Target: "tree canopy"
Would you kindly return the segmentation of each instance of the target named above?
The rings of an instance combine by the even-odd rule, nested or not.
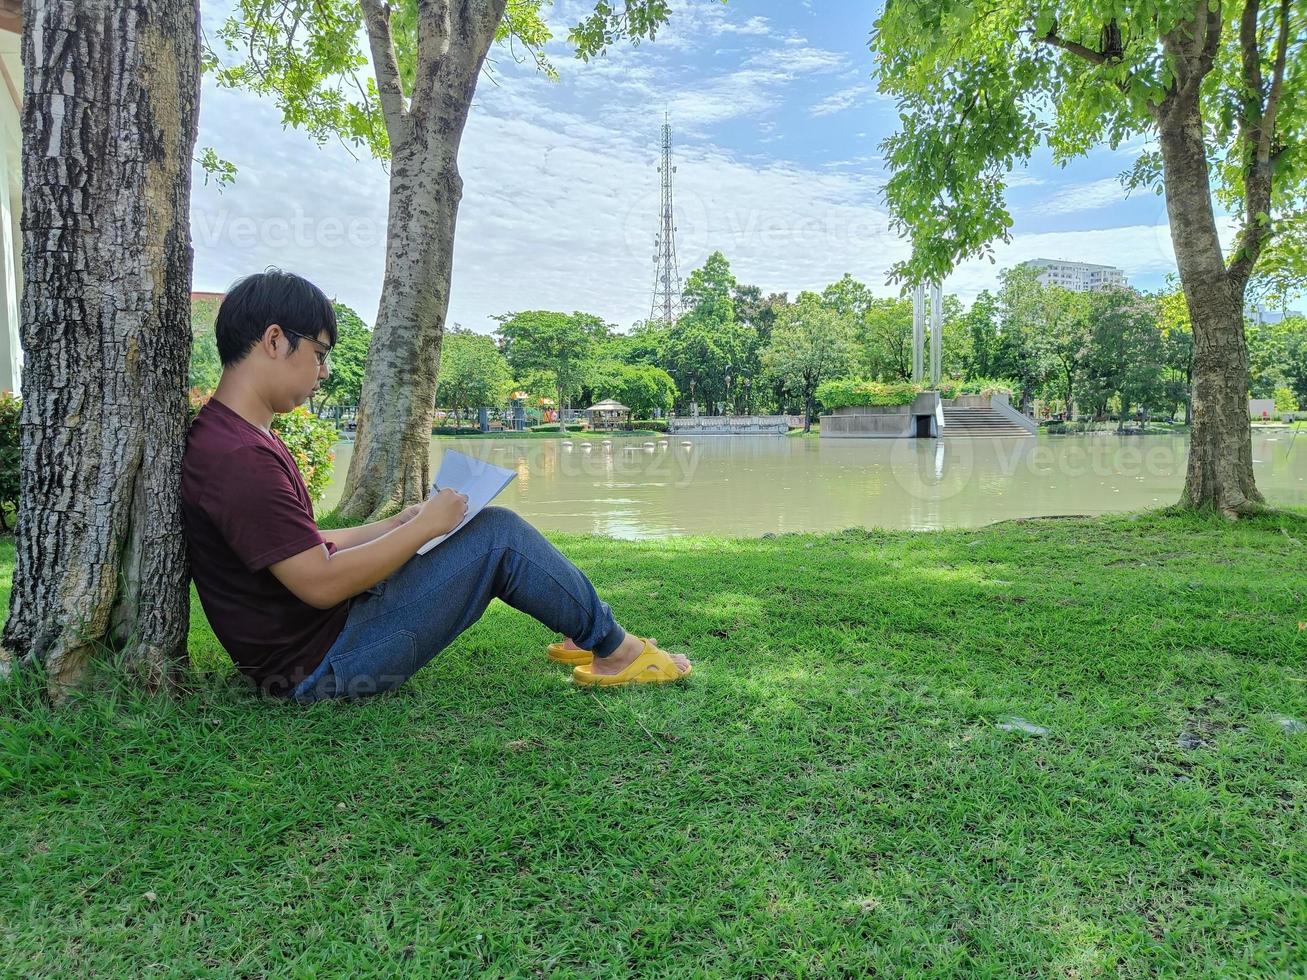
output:
[[[1153,2],[1115,9],[1087,0],[1035,4],[1025,0],[1002,0],[980,6],[968,0],[890,1],[873,34],[880,89],[898,99],[901,129],[883,144],[892,173],[885,192],[898,226],[913,241],[912,257],[894,267],[895,274],[911,281],[940,280],[962,259],[989,252],[994,239],[1008,240],[1012,220],[1004,199],[1008,172],[1045,145],[1060,165],[1102,143],[1118,149],[1129,139],[1155,136],[1164,101],[1190,83],[1200,86],[1207,110],[1204,139],[1219,201],[1243,220],[1233,262],[1247,261],[1250,245],[1268,242],[1285,256],[1303,248],[1307,163],[1307,102],[1297,96],[1307,78],[1307,8],[1285,0],[1264,6],[1257,0],[1225,4]],[[1162,155],[1156,144],[1144,143],[1126,177],[1127,187],[1162,191]],[[1266,195],[1248,182],[1273,168],[1276,176]]]
[[[383,95],[370,68],[365,27],[371,7],[382,7],[378,0],[236,0],[232,12],[215,34],[224,52],[206,45],[204,65],[220,86],[246,89],[273,98],[283,114],[283,123],[302,129],[319,142],[336,138],[382,159],[391,155]],[[620,4],[599,2],[567,32],[578,58],[590,59],[618,40],[653,39],[670,14],[668,0],[625,0]],[[543,51],[553,37],[541,12],[547,0],[508,0],[495,30],[495,42],[507,47],[516,60],[533,62],[546,76],[557,77],[557,70]],[[420,53],[418,0],[400,0],[389,6],[388,36],[393,52],[400,100],[413,97]],[[210,153],[207,168],[231,176],[230,167]],[[477,0],[455,0],[460,7],[478,7]]]

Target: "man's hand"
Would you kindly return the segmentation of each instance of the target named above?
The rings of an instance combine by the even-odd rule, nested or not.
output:
[[[458,525],[466,515],[468,497],[447,487],[418,505],[418,514],[412,519],[429,529],[432,537],[446,533]]]

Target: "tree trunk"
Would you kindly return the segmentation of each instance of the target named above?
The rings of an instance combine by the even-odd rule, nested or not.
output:
[[[193,0],[59,3],[35,0],[27,5],[24,28],[22,341],[24,349],[21,478],[16,569],[2,647],[11,661],[44,663],[51,698],[58,702],[86,679],[92,658],[105,651],[149,690],[170,687],[185,667],[189,603],[179,489],[187,412],[185,391],[191,340],[189,295],[192,255],[189,237],[190,176],[199,98],[198,12]]]
[[[407,146],[393,148],[385,275],[360,398],[360,421],[339,508],[342,517],[367,521],[425,498],[431,483],[429,451],[439,357],[449,296],[455,222],[462,184],[455,158],[461,128],[453,137],[431,135],[432,149],[421,148],[416,134]]]
[[[1177,91],[1159,108],[1158,119],[1167,207],[1180,278],[1193,326],[1193,349],[1191,403],[1192,423],[1186,479],[1180,502],[1181,507],[1216,510],[1230,517],[1259,510],[1263,499],[1255,485],[1252,467],[1250,423],[1248,413],[1248,361],[1243,322],[1244,286],[1228,275],[1212,208],[1197,84]]]
[[[372,520],[423,499],[431,489],[430,442],[441,345],[449,300],[456,221],[463,185],[456,159],[481,67],[503,13],[505,0],[419,6],[417,75],[411,108],[404,108],[388,30],[388,10],[370,0],[364,6],[392,149],[385,273],[377,318],[370,343],[354,449],[339,506],[339,515],[350,520]]]

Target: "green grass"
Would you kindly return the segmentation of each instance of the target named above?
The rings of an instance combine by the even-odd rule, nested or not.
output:
[[[542,655],[548,631],[500,604],[401,690],[367,702],[298,708],[247,694],[193,605],[194,690],[176,701],[103,691],[75,710],[50,713],[21,681],[0,695],[0,975],[557,974],[1233,976],[1300,974],[1307,923],[1306,734],[1288,734],[1277,717],[1307,718],[1307,515],[1270,515],[1238,524],[1152,514],[1092,520],[1042,520],[931,534],[851,531],[827,536],[638,543],[556,536],[627,623],[696,659],[686,686],[583,693]],[[1049,729],[1043,737],[996,727],[1007,714]],[[7,577],[12,542],[0,554]]]

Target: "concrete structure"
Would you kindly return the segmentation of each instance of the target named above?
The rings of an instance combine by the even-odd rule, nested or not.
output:
[[[941,399],[936,391],[926,391],[917,396],[910,405],[882,407],[846,407],[821,417],[821,438],[922,438],[1033,437],[1037,430],[1036,423],[1011,407],[1007,395],[965,395],[952,399]]]
[[[21,388],[22,351],[20,341],[20,303],[22,286],[21,233],[22,182],[21,177],[21,110],[23,86],[23,73],[20,55],[21,35],[21,2],[17,0],[0,0],[0,320],[4,321],[0,335],[0,390],[18,392]]]
[[[1058,286],[1072,291],[1085,292],[1126,286],[1124,272],[1117,267],[1070,261],[1039,258],[1021,263],[1022,267],[1030,268],[1038,271],[1037,280],[1044,285]]]
[[[876,407],[857,406],[842,408],[820,418],[820,438],[934,438],[941,434],[943,419],[942,403],[937,392],[928,391],[920,394],[908,405]]]

